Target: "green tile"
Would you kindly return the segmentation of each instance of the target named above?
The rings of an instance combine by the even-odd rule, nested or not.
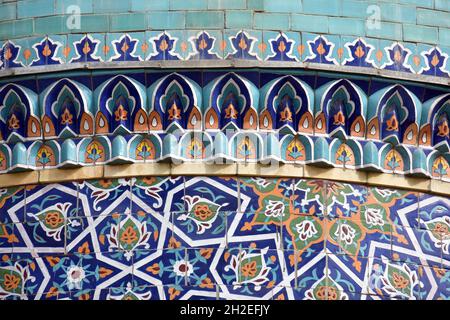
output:
[[[435,2],[435,9],[437,10],[450,11],[450,1],[448,0],[434,0]]]
[[[403,24],[403,40],[407,41],[436,44],[438,41],[438,28],[413,25],[407,24]]]
[[[11,32],[10,36],[15,37],[21,37],[28,36],[32,34],[34,29],[34,24],[32,19],[22,19],[24,20],[19,20],[15,21],[14,20],[12,34]]]
[[[302,12],[302,8],[301,1],[299,0],[286,0],[278,1],[268,0],[264,0],[264,11],[267,12],[282,12],[291,13]]]
[[[17,19],[16,18],[16,4],[14,3],[10,3],[8,4],[4,4],[0,5],[0,21],[11,20]]]
[[[118,0],[114,1],[106,0],[95,0],[94,4],[93,5],[94,13],[123,13],[128,12],[131,8],[131,4],[129,0]]]
[[[134,11],[141,11],[160,10],[169,10],[169,1],[165,0],[131,0],[131,10]]]
[[[247,0],[247,8],[253,10],[259,11],[263,11],[264,9],[264,0]]]
[[[186,28],[196,28],[205,29],[209,28],[214,29],[224,29],[224,13],[219,11],[195,11],[189,12],[189,10],[186,14]]]
[[[147,27],[146,15],[143,13],[132,13],[130,14],[126,14],[112,15],[110,19],[111,23],[110,30],[113,31],[122,31],[141,30],[145,30]]]
[[[246,9],[247,5],[246,0],[208,0],[208,4],[207,8],[210,9]]]
[[[401,5],[393,3],[384,3],[380,5],[381,20],[386,21],[394,22],[411,23],[416,23],[416,7],[412,6]]]
[[[320,33],[328,33],[329,26],[328,21],[329,17],[327,16],[310,15],[298,14],[293,14],[291,17],[291,29],[297,31],[315,32]]]
[[[148,28],[153,29],[159,30],[170,29],[185,29],[185,12],[150,12],[148,15]]]
[[[207,9],[208,1],[206,0],[168,0],[170,5],[170,10],[196,10]]]
[[[226,28],[245,29],[251,28],[252,26],[253,15],[253,11],[247,10],[249,11],[241,10],[237,10],[235,11],[226,11],[226,18],[225,20]]]
[[[439,43],[443,45],[445,45],[450,44],[450,29],[446,28],[439,28]]]
[[[329,33],[334,34],[345,35],[364,36],[365,32],[365,20],[353,18],[345,18],[329,17]]]
[[[81,29],[78,31],[83,32],[104,32],[109,31],[109,15],[83,15],[81,16],[80,25]]]
[[[425,7],[432,8],[433,6],[433,0],[400,0],[400,3],[403,4],[407,4],[414,5],[420,7]],[[448,2],[448,0],[435,0],[437,4],[438,1],[443,1]]]
[[[2,40],[10,38],[13,32],[13,26],[14,22],[6,21],[8,22],[0,22],[0,39]]]
[[[42,16],[53,15],[55,10],[53,1],[49,2],[48,0],[24,0],[17,2],[17,13],[19,20],[20,18],[37,17]]]
[[[443,27],[450,27],[450,12],[438,11],[434,10],[422,9],[418,8],[420,9],[417,9],[417,24],[422,25],[434,26]]]
[[[340,1],[318,0],[303,0],[303,13],[304,13],[335,16],[340,16]]]
[[[58,14],[69,14],[72,12],[67,12],[68,8],[73,5],[78,6],[80,13],[84,14],[89,13],[93,13],[93,0],[56,0],[55,13]]]
[[[369,3],[357,0],[343,0],[342,3],[342,17],[359,17],[357,18],[365,17],[369,14],[367,14],[367,9],[370,4]]]
[[[35,24],[35,35],[47,35],[54,34],[67,33],[71,31],[67,28],[66,20],[67,21],[65,16],[52,16],[49,17],[36,18],[34,22]]]
[[[379,28],[368,28],[366,25],[366,34],[368,37],[372,37],[384,39],[398,40],[402,40],[402,24],[396,23],[382,22]]]
[[[285,31],[290,29],[290,16],[287,14],[265,13],[254,13],[254,25],[255,29],[262,29],[267,30],[265,29],[276,30],[281,30]]]

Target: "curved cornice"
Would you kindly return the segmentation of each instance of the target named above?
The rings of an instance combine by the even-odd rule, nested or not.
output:
[[[161,163],[149,164],[139,163],[141,164],[105,165],[100,165],[70,169],[52,169],[37,171],[12,173],[0,175],[0,188],[24,185],[56,183],[61,182],[96,179],[104,179],[146,176],[238,176],[283,177],[331,180],[386,188],[399,189],[450,196],[450,190],[445,182],[420,178],[371,172],[360,172],[348,169],[338,168],[325,168],[306,165],[284,164],[277,166],[271,166],[260,164],[220,164],[186,163],[177,164],[169,163]]]

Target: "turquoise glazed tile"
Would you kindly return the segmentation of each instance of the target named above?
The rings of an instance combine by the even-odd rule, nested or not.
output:
[[[224,43],[223,47],[224,55],[224,59],[231,59],[235,53],[236,54],[238,51],[238,49],[235,49],[233,45],[232,38],[236,36],[242,30],[238,29],[226,29],[228,30],[224,30]]]
[[[443,64],[443,67],[441,68],[442,72],[450,75],[450,62],[448,58]],[[439,46],[440,52],[444,55],[450,56],[450,46],[442,45]]]
[[[271,61],[287,61],[291,62],[300,61],[298,53],[298,45],[301,43],[300,38],[300,33],[292,32],[285,33],[264,31],[263,34],[264,44],[261,44],[258,48],[264,55],[264,59]]]
[[[142,46],[144,43],[144,33],[131,33],[121,34],[115,33],[113,34],[107,34],[106,38],[106,42],[110,45],[111,50],[107,56],[107,60],[112,62],[119,61],[143,61],[143,55]]]
[[[389,57],[389,53],[388,50],[395,42],[393,41],[379,39],[379,46],[377,50],[377,60],[380,69],[385,69],[386,65],[392,63]],[[378,58],[381,57],[381,59]]]
[[[301,53],[301,49],[298,47],[302,45],[301,37],[301,33],[299,32],[291,32],[289,31],[284,33],[288,39],[293,41],[291,50],[289,55],[287,61],[294,61],[300,62],[302,59]],[[289,58],[293,59],[295,60],[290,60]]]
[[[189,31],[188,40],[189,38],[190,48],[188,49],[192,50],[189,54],[189,60],[214,60],[223,59],[223,52],[221,49],[222,37],[222,32],[213,30],[211,31]]]
[[[302,36],[302,40],[305,44],[305,53],[304,62],[315,63],[334,64],[338,64],[339,58],[337,52],[338,47],[339,48],[339,36],[323,36],[315,34],[303,33]]]
[[[255,40],[251,41],[248,42],[248,46],[244,48],[245,47],[240,48],[241,59],[252,60],[261,60],[261,58],[259,52],[258,47],[261,43],[263,38],[263,33],[262,31],[254,30],[245,30],[245,33],[248,34],[250,39],[254,39]]]
[[[413,43],[403,42],[401,42],[404,48],[410,51],[410,55],[408,57],[405,62],[405,65],[407,65],[413,73],[418,73],[418,72],[420,69],[416,64],[414,61],[414,57],[418,54],[418,51],[417,44]]]
[[[21,51],[21,46],[16,44],[12,41],[7,40],[3,43],[1,48],[2,52],[0,59],[1,59],[0,66],[1,64],[1,68],[8,69],[24,67],[25,66],[24,64],[20,62],[20,54],[22,50]]]
[[[254,60],[258,60],[259,58],[257,54],[258,43],[261,42],[262,36],[262,32],[255,31],[237,30],[226,30],[223,37],[227,38],[227,43],[225,49],[225,59],[235,59]]]
[[[67,63],[100,62],[104,61],[104,47],[105,43],[104,38],[105,38],[104,34],[80,34],[78,35],[69,35],[68,42],[70,50],[67,54]]]
[[[415,52],[415,46],[411,44],[406,44],[398,42],[393,42],[387,45],[384,49],[384,53],[386,54],[386,62],[382,65],[382,69],[411,73],[415,73],[411,66],[413,52]]]
[[[428,58],[432,58],[429,60],[432,60],[435,46],[421,44],[417,44],[416,49],[412,58],[411,66],[417,74],[421,74],[436,75],[436,69],[432,67]],[[431,68],[428,67],[431,66]]]
[[[26,38],[15,41],[15,45],[19,46],[21,49],[18,58],[18,63],[22,64],[24,66],[30,66],[30,65],[33,61],[37,59],[37,55],[35,50],[33,49],[33,45],[42,40],[42,38],[38,38],[32,37],[34,38]]]
[[[195,45],[200,45],[201,39],[203,40],[202,31],[198,30],[171,30],[170,35],[177,39],[173,52],[175,52],[179,55],[181,60],[199,60],[200,56],[196,49]],[[201,47],[203,48],[204,46],[202,43]]]
[[[378,55],[379,45],[379,41],[378,39],[368,38],[361,38],[367,46],[371,49],[366,57],[366,62],[367,64],[371,64],[374,68],[378,68],[380,64],[379,62]]]
[[[450,77],[450,72],[446,68],[446,64],[448,60],[448,54],[443,51],[443,50],[436,46],[426,46],[421,44],[417,46],[420,55],[423,61],[420,71],[418,73],[426,75],[432,75],[440,77]]]
[[[177,47],[179,48],[184,41],[180,41],[179,36],[184,36],[184,32],[182,33],[178,32],[178,36],[174,36],[171,32],[159,31],[147,31],[145,37],[150,43],[149,50],[149,54],[146,60],[181,60],[182,56],[178,50],[177,52]],[[177,31],[174,32],[177,34]]]
[[[277,51],[274,51],[271,44],[271,40],[275,41],[275,40],[279,35],[281,33],[274,31],[263,31],[262,34],[262,40],[259,45],[258,48],[258,52],[262,60],[266,61],[267,60],[273,59],[274,60],[278,58],[279,62],[281,59],[276,55]],[[278,50],[278,49],[275,43],[275,49]]]

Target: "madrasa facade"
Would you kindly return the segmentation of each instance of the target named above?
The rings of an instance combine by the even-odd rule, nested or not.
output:
[[[450,0],[401,1],[397,2],[346,0],[120,0],[0,0],[0,299],[25,300],[148,300],[203,299],[320,300],[427,300],[450,299],[450,59]]]

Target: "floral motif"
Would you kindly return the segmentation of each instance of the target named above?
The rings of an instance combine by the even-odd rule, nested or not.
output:
[[[25,284],[28,282],[35,282],[36,278],[30,274],[30,270],[28,265],[24,267],[18,262],[11,265],[0,267],[0,299],[4,299],[11,296],[15,297],[19,297],[21,299],[27,299],[25,288]]]
[[[86,157],[89,163],[90,162],[94,162],[94,163],[99,160],[104,159],[104,149],[102,145],[101,147],[101,144],[95,141],[93,141],[87,146],[86,151]]]
[[[108,295],[107,299],[110,300],[150,300],[152,297],[152,292],[150,291],[146,288],[140,288],[136,286],[132,286],[134,285],[130,282],[127,282],[126,286],[123,290],[115,288],[111,289],[111,291]]]
[[[450,254],[450,216],[441,216],[443,217],[438,217],[434,219],[426,221],[421,221],[427,229],[436,248],[441,248],[443,253]]]
[[[411,270],[409,266],[405,263],[397,265],[390,263],[386,257],[382,257],[382,261],[385,265],[384,274],[380,278],[381,282],[383,286],[382,289],[386,292],[392,297],[397,297],[410,299],[415,300],[414,290],[416,286],[419,286],[419,280],[416,271]]]
[[[327,270],[324,270],[324,276],[318,280],[312,285],[311,289],[307,290],[305,294],[305,300],[347,300],[349,299],[348,295],[344,292],[343,288],[333,279],[328,275]]]
[[[181,197],[187,205],[188,214],[181,214],[177,219],[180,221],[184,221],[189,220],[195,223],[197,227],[196,234],[203,234],[207,230],[211,228],[214,222],[218,218],[218,213],[221,207],[228,205],[229,204],[225,203],[219,205],[205,198],[202,198],[198,196],[187,196]]]
[[[339,240],[343,242],[347,245],[351,245],[355,239],[356,233],[355,229],[350,226],[351,225],[345,224],[339,224],[339,226],[336,231],[335,235]]]
[[[280,217],[284,215],[285,208],[285,204],[282,201],[268,200],[268,202],[265,208],[265,215],[271,217],[275,218],[276,217]]]
[[[318,233],[318,231],[315,226],[313,222],[309,220],[304,220],[295,225],[300,241],[305,241],[311,238]]]
[[[177,276],[182,277],[189,277],[193,272],[193,268],[192,264],[189,261],[179,260],[175,262],[173,266],[173,270]]]
[[[116,225],[112,225],[111,228],[110,233],[107,237],[110,244],[109,250],[125,250],[125,256],[129,261],[134,254],[135,249],[142,246],[144,249],[148,249],[151,246],[147,243],[150,237],[151,233],[147,231],[147,227],[146,223],[141,222],[131,215],[129,214]]]
[[[268,250],[268,248],[266,248],[257,253],[250,253],[245,250],[241,250],[241,252],[231,257],[230,264],[226,266],[224,270],[227,271],[232,270],[235,275],[235,281],[233,281],[234,289],[235,290],[243,285],[252,284],[256,286],[254,290],[258,291],[262,288],[259,287],[269,280],[268,275],[271,267],[267,267],[264,257]]]
[[[47,236],[52,238],[57,241],[61,241],[61,235],[64,231],[64,228],[68,214],[69,208],[73,205],[70,203],[59,203],[44,209],[36,214],[28,213],[28,216],[35,218],[39,223],[39,224],[46,233]],[[70,225],[78,223],[75,221],[69,221],[68,224]]]

